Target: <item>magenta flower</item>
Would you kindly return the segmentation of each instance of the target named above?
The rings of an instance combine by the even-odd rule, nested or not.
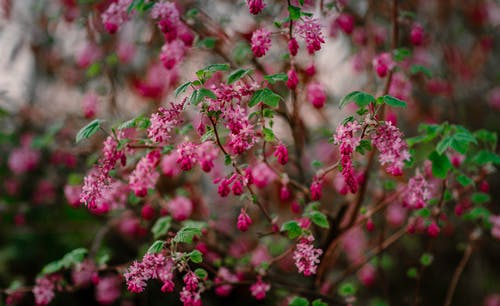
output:
[[[240,231],[244,232],[248,230],[249,227],[252,223],[252,221],[250,217],[246,212],[246,210],[242,208],[238,217],[237,223],[237,227]]]
[[[278,159],[277,160],[281,165],[285,165],[288,161],[289,157],[288,155],[288,151],[285,145],[281,143],[277,146],[276,147],[274,152],[274,156]]]
[[[430,186],[426,180],[421,174],[417,174],[409,180],[406,191],[403,201],[403,205],[411,209],[420,209],[426,206],[427,202],[431,197]]]
[[[254,15],[256,15],[260,13],[264,8],[266,5],[263,0],[247,0],[247,5],[250,13]]]
[[[324,88],[323,85],[318,82],[312,82],[307,85],[306,91],[307,99],[314,107],[319,109],[323,107],[326,101],[327,96]]]
[[[288,79],[286,83],[287,87],[292,90],[296,88],[299,82],[298,76],[296,70],[292,68],[287,72]]]
[[[391,122],[385,121],[384,123],[380,124],[372,135],[372,143],[375,145],[379,152],[379,162],[386,167],[386,171],[391,174],[397,176],[402,175],[405,161],[410,159],[410,155],[406,141],[403,140],[403,135],[397,127],[393,126]]]
[[[252,35],[251,42],[251,49],[255,56],[257,57],[261,57],[265,55],[270,48],[271,46],[271,32],[265,29],[259,29],[255,31],[254,31]]]
[[[188,219],[191,215],[193,211],[193,205],[190,199],[183,196],[177,196],[168,202],[167,206],[170,213],[174,220],[178,221],[182,221]]]
[[[148,189],[153,189],[160,175],[156,170],[156,168],[160,161],[161,155],[160,150],[154,150],[149,153],[145,156],[137,163],[136,167],[129,177],[129,185],[131,190],[133,190],[138,197],[143,197],[147,195]]]
[[[308,50],[309,54],[313,54],[321,49],[321,44],[325,43],[322,32],[321,26],[318,19],[313,18],[309,17],[305,17],[300,19],[297,23],[295,29],[296,35],[304,39]]]
[[[291,38],[289,41],[288,46],[289,51],[292,56],[296,56],[298,53],[299,46],[297,40],[295,38]]]
[[[261,276],[258,276],[257,281],[257,282],[250,286],[250,290],[253,297],[254,296],[257,300],[261,300],[265,298],[266,296],[267,291],[269,291],[271,287],[270,284],[263,282]]]
[[[101,14],[101,19],[107,31],[111,34],[116,33],[123,23],[125,23],[129,18],[128,9],[133,0],[118,0],[118,1],[111,3],[107,9]]]
[[[317,266],[320,262],[319,258],[322,253],[322,249],[315,249],[313,245],[314,237],[311,235],[301,239],[297,245],[293,255],[293,259],[295,260],[295,264],[297,268],[299,273],[303,273],[305,276],[309,276],[315,274],[317,270]]]

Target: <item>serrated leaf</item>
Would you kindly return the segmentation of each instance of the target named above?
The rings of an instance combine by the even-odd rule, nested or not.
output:
[[[301,9],[300,7],[292,6],[294,5],[289,5],[288,8],[289,16],[291,20],[295,21],[299,19],[301,15]]]
[[[191,104],[196,105],[200,103],[203,99],[207,97],[212,99],[216,99],[217,98],[215,94],[210,90],[205,88],[201,88],[194,90],[190,98],[190,103],[193,103]]]
[[[298,223],[299,222],[295,221],[291,220],[292,221],[288,221],[282,224],[281,229],[281,231],[286,231],[289,238],[290,239],[294,239],[300,236],[301,235],[303,230],[302,229]]]
[[[433,174],[436,178],[445,179],[448,173],[452,168],[452,165],[448,157],[444,154],[439,154],[435,151],[433,151],[429,157],[429,161],[430,159],[432,163],[432,172]]]
[[[202,48],[213,49],[215,46],[217,39],[218,38],[212,37],[207,37],[197,42],[196,45],[198,48]]]
[[[231,73],[228,77],[228,79],[227,83],[230,84],[231,84],[239,80],[250,73],[251,71],[251,69],[247,69],[239,68]]]
[[[320,227],[325,228],[329,228],[329,225],[328,220],[325,214],[324,214],[319,211],[315,210],[307,214],[307,215],[311,220],[313,223]]]
[[[384,95],[383,98],[384,103],[392,107],[400,107],[405,108],[407,107],[407,103],[399,99],[389,95]]]
[[[202,254],[201,252],[197,250],[194,250],[190,252],[189,255],[190,260],[194,263],[201,263],[203,260]]]
[[[251,98],[249,102],[249,106],[252,107],[256,105],[261,102],[271,107],[277,107],[281,98],[282,97],[275,93],[271,90],[267,88],[263,88],[256,91],[254,93]]]
[[[275,140],[275,136],[273,130],[268,128],[263,128],[264,140],[267,142],[273,142]]]
[[[295,297],[290,301],[289,306],[309,306],[309,303],[307,299],[300,297]]]
[[[155,223],[151,230],[153,234],[154,239],[157,239],[167,233],[171,226],[172,218],[171,216],[165,216],[160,218],[155,222]]]
[[[184,83],[175,89],[175,97],[179,97],[178,96],[186,91],[188,87],[192,85],[192,82],[190,81]]]
[[[368,106],[371,103],[375,102],[375,98],[371,95],[363,92],[358,91],[354,91],[345,96],[340,102],[339,104],[339,108],[343,108],[346,105],[352,102],[353,102],[361,108]]]
[[[328,306],[328,304],[323,302],[321,299],[317,299],[312,302],[312,306]]]
[[[459,175],[457,178],[457,180],[461,185],[465,187],[466,186],[473,184],[475,182],[472,179],[465,175]]]
[[[287,74],[283,73],[277,73],[279,74],[268,75],[264,76],[264,79],[270,83],[273,84],[277,83],[275,82],[281,82],[279,81],[285,82],[289,79],[288,78]]]
[[[410,73],[413,75],[420,73],[422,73],[426,76],[430,78],[432,77],[432,73],[428,68],[421,65],[412,65],[410,69]]]
[[[151,245],[147,251],[147,253],[151,254],[160,253],[163,248],[165,244],[165,241],[159,240],[157,240]]]
[[[79,131],[77,134],[75,140],[78,144],[81,140],[86,139],[90,137],[96,133],[100,128],[101,124],[104,120],[96,119],[89,123],[81,129]]]
[[[489,194],[481,192],[474,192],[471,196],[471,201],[475,204],[482,204],[486,203],[490,201],[491,197]]]
[[[393,59],[398,62],[404,61],[406,58],[410,57],[412,53],[410,52],[412,51],[407,48],[398,48],[393,51]]]
[[[194,272],[198,278],[202,279],[206,279],[208,277],[208,273],[205,269],[201,268],[196,268]]]
[[[490,151],[482,150],[477,153],[472,159],[473,162],[477,164],[482,165],[489,163],[492,163],[496,165],[500,165],[500,157],[499,155],[495,153]]]
[[[193,238],[196,236],[200,236],[202,231],[198,228],[187,226],[185,226],[179,230],[173,240],[174,242],[183,243],[187,243],[189,244],[193,242]]]

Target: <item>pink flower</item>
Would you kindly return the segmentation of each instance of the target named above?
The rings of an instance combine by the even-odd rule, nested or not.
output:
[[[291,197],[291,193],[289,189],[288,189],[286,185],[282,185],[281,189],[280,187],[280,192],[279,196],[281,201],[286,201],[290,199]]]
[[[133,190],[138,197],[143,197],[147,195],[148,189],[152,189],[154,188],[159,177],[159,173],[155,170],[160,161],[161,155],[160,150],[155,150],[150,152],[139,161],[134,170],[129,177],[129,185],[131,190]]]
[[[271,287],[270,284],[263,282],[261,276],[258,276],[257,281],[257,282],[250,286],[250,290],[253,297],[254,296],[257,300],[261,300],[265,298],[266,296],[267,291],[269,291]]]
[[[242,208],[238,217],[237,223],[237,227],[240,231],[244,232],[248,230],[249,227],[252,223],[252,221],[250,217],[246,212],[246,210]]]
[[[182,170],[187,171],[191,170],[194,165],[198,160],[198,152],[197,154],[198,145],[195,144],[187,141],[179,144],[177,149],[178,159],[177,157],[177,162]]]
[[[299,273],[303,273],[305,276],[309,276],[315,274],[317,270],[317,266],[320,262],[319,258],[323,252],[321,249],[315,249],[313,245],[314,237],[311,235],[301,239],[297,245],[293,255],[293,259],[295,260],[295,264],[297,268]]]
[[[47,305],[52,301],[55,296],[55,284],[58,280],[60,276],[54,275],[46,275],[36,279],[36,283],[32,290],[35,297],[35,304],[38,306],[43,306]]]
[[[490,107],[496,110],[500,110],[500,86],[498,86],[489,91],[488,95],[488,103]]]
[[[351,15],[346,13],[342,13],[336,18],[335,22],[338,27],[345,33],[347,34],[351,34],[354,30],[355,20],[354,16]]]
[[[358,183],[352,163],[352,155],[355,149],[359,144],[361,140],[359,136],[355,134],[362,129],[361,125],[356,121],[351,121],[353,122],[348,122],[344,125],[339,125],[336,132],[334,136],[334,143],[341,146],[338,148],[340,149],[342,172],[345,182],[349,189],[352,193],[356,193],[358,188]]]
[[[152,114],[150,118],[151,124],[147,131],[148,133],[148,138],[155,142],[159,144],[166,144],[169,139],[171,138],[171,134],[175,127],[179,126],[183,121],[182,117],[182,113],[184,106],[184,102],[176,104],[171,102],[169,108],[160,107],[157,113]]]
[[[303,17],[297,23],[295,29],[297,35],[305,40],[308,51],[311,54],[313,54],[321,49],[321,44],[325,43],[322,32],[321,26],[318,19],[313,18],[309,17]]]
[[[260,13],[266,5],[263,0],[247,0],[247,5],[250,13],[254,15],[256,15]]]
[[[295,38],[291,38],[289,41],[288,46],[289,51],[292,56],[296,56],[298,52],[299,46],[297,40]]]
[[[91,283],[92,279],[97,273],[97,269],[95,263],[92,261],[87,259],[82,262],[76,264],[72,270],[71,276],[73,281],[74,285],[79,287],[88,285]]]
[[[27,145],[20,148],[17,148],[11,151],[7,164],[9,168],[13,173],[18,175],[34,170],[38,164],[40,159],[40,151],[32,149],[29,145]]]
[[[409,180],[406,191],[403,201],[403,205],[411,209],[420,209],[426,206],[427,202],[431,198],[430,188],[429,184],[421,174],[417,174]]]
[[[154,218],[155,214],[155,210],[151,204],[146,204],[142,207],[141,212],[141,217],[145,220],[151,220]]]
[[[373,59],[373,63],[372,63],[375,69],[378,76],[382,78],[386,76],[387,76],[388,72],[394,68],[395,67],[395,63],[392,58],[391,54],[387,52],[380,54]]]
[[[402,175],[405,161],[410,159],[407,142],[403,140],[403,135],[397,127],[393,126],[391,122],[386,121],[377,127],[371,138],[373,143],[379,151],[378,159],[381,164],[386,166],[386,171],[391,174],[397,176]]]
[[[221,267],[218,271],[215,280],[214,279],[215,285],[215,293],[220,296],[228,296],[231,292],[233,288],[233,286],[229,284],[217,285],[223,282],[227,282],[231,283],[234,282],[238,282],[238,277],[234,274],[231,273],[227,268],[223,267]]]
[[[285,145],[281,143],[275,148],[274,155],[278,161],[281,165],[285,165],[288,161],[288,151]]]
[[[178,12],[177,8],[174,3],[170,2],[157,2],[153,7],[150,14],[152,18],[158,20],[158,28],[164,33],[166,41],[170,42],[177,38],[179,25],[181,24],[179,10]]]
[[[287,72],[288,79],[286,83],[287,87],[292,90],[296,88],[299,82],[299,80],[297,74],[297,73],[294,68],[292,68]]]
[[[432,222],[427,228],[427,232],[430,237],[434,238],[438,236],[440,231],[440,229],[436,222]]]
[[[139,293],[143,291],[146,286],[149,279],[160,279],[164,284],[161,291],[169,291],[173,290],[173,272],[175,265],[171,260],[166,258],[162,253],[150,254],[152,253],[146,253],[141,262],[134,261],[124,274],[128,289],[130,292]]]
[[[80,196],[82,189],[83,188],[79,185],[65,185],[64,188],[64,194],[66,198],[66,199],[70,205],[76,208],[76,207],[80,206]]]
[[[118,44],[116,52],[119,60],[122,63],[126,64],[130,63],[133,59],[136,53],[136,49],[135,45],[129,42],[125,41],[119,41]]]
[[[376,279],[376,270],[373,265],[369,264],[365,264],[359,271],[357,275],[358,275],[359,280],[363,283],[364,286],[370,286],[374,284]]]
[[[184,276],[183,280],[185,285],[180,293],[180,299],[184,306],[201,306],[201,300],[198,283],[199,282],[198,278],[194,272],[190,271]]]
[[[492,223],[491,234],[492,236],[497,239],[500,240],[500,215],[493,215],[491,216],[489,221]]]
[[[96,45],[93,43],[88,43],[77,53],[76,58],[76,63],[79,68],[87,68],[92,64],[101,58],[103,54],[101,49]]]
[[[313,179],[313,181],[310,187],[311,199],[315,201],[317,201],[321,199],[322,195],[322,186],[323,180],[321,177],[315,176]]]
[[[177,164],[177,162],[178,156],[176,151],[172,151],[169,155],[164,155],[160,164],[160,168],[161,168],[163,174],[169,177],[173,177],[178,175],[181,171]]]
[[[266,246],[261,244],[255,248],[251,254],[250,263],[253,267],[257,267],[261,265],[263,263],[268,262],[273,259],[271,255],[270,255],[268,250]]]
[[[252,35],[251,42],[251,49],[255,56],[257,57],[261,57],[265,55],[270,48],[271,46],[271,32],[265,29],[259,29],[255,31],[254,31]]]
[[[412,88],[412,84],[404,74],[399,72],[397,72],[393,74],[393,75],[389,89],[389,94],[397,98],[405,101],[409,101],[411,97]]]
[[[82,103],[83,110],[85,118],[89,119],[95,117],[97,110],[98,97],[96,93],[92,91],[91,91],[84,95],[84,97]]]
[[[119,276],[115,275],[109,275],[111,276],[106,276],[100,279],[95,289],[95,298],[100,304],[107,305],[113,304],[120,296],[121,292],[121,280]]]
[[[121,25],[129,19],[128,9],[132,1],[133,0],[118,0],[118,1],[111,3],[107,9],[101,14],[101,18],[104,25],[106,29],[110,34],[114,34],[120,27]]]
[[[163,45],[161,49],[160,58],[161,62],[162,62],[165,69],[170,70],[174,68],[175,66],[180,64],[184,58],[186,52],[186,48],[184,44],[181,40],[176,39]]]
[[[323,107],[326,101],[326,93],[324,88],[323,85],[317,82],[312,82],[307,85],[306,91],[307,99],[314,107],[319,109]]]
[[[217,157],[219,152],[218,148],[213,142],[207,141],[198,146],[198,151],[197,153],[199,158],[198,160],[201,167],[203,171],[208,172],[212,171],[211,170],[214,166],[214,161]]]
[[[422,45],[424,38],[424,30],[422,26],[418,23],[415,23],[412,27],[410,34],[410,39],[411,43],[415,46],[419,46]]]
[[[193,205],[190,199],[187,198],[183,196],[177,196],[168,202],[167,206],[169,211],[173,218],[177,221],[181,221],[185,220],[191,216],[193,209]]]
[[[276,174],[263,162],[260,163],[253,167],[251,171],[253,179],[253,183],[259,188],[263,188],[265,187],[272,181],[276,178]]]

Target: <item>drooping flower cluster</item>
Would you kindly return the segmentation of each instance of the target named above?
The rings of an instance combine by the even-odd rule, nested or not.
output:
[[[183,278],[184,283],[184,287],[180,293],[180,300],[184,306],[202,306],[201,300],[199,282],[197,275],[194,272],[190,271]]]
[[[187,141],[182,143],[178,144],[177,153],[178,155],[177,162],[182,170],[187,171],[191,170],[194,165],[198,160],[198,156],[197,151],[198,145],[192,142]]]
[[[160,59],[164,67],[168,70],[173,69],[177,65],[182,62],[186,53],[186,48],[184,42],[180,40],[174,40],[170,42],[167,42],[162,46],[160,54]]]
[[[321,249],[316,249],[313,244],[314,238],[312,235],[305,237],[301,238],[300,242],[297,245],[293,255],[293,259],[295,260],[295,264],[297,268],[299,273],[303,273],[305,276],[309,276],[315,274],[317,270],[317,266],[320,262],[319,258],[323,252]]]
[[[247,213],[245,209],[242,208],[240,213],[238,217],[237,223],[237,227],[240,231],[244,232],[248,230],[249,227],[252,223],[252,221],[250,217]]]
[[[287,163],[289,158],[288,153],[288,151],[286,147],[283,143],[281,143],[277,146],[276,147],[274,152],[274,156],[278,159],[276,160],[282,165],[288,164]]]
[[[373,145],[374,144],[379,152],[379,162],[386,167],[386,171],[391,174],[397,176],[403,174],[404,162],[410,158],[410,154],[408,150],[408,146],[406,142],[403,138],[403,133],[389,121],[386,121],[379,125],[371,136]]]
[[[167,42],[173,41],[177,37],[177,33],[180,23],[181,23],[179,11],[178,10],[174,3],[166,1],[167,2],[157,2],[153,7],[150,14],[152,19],[158,20],[158,27],[164,34]]]
[[[390,53],[386,52],[385,52],[381,54],[380,54],[373,59],[373,66],[378,76],[382,78],[386,76],[387,76],[388,72],[394,68],[395,64]]]
[[[36,283],[32,290],[35,297],[35,304],[38,306],[44,306],[49,304],[55,296],[56,284],[59,280],[61,276],[54,274],[50,275],[46,275],[36,279]]]
[[[216,286],[215,289],[215,293],[220,296],[228,296],[231,292],[233,288],[233,286],[227,283],[238,282],[238,279],[239,280],[237,276],[229,271],[226,267],[221,267],[218,271],[215,279],[214,282]],[[221,284],[221,283],[225,283],[226,284]],[[222,285],[217,285],[220,284]]]
[[[266,5],[264,2],[264,0],[247,0],[247,4],[249,11],[251,14],[256,15],[258,14],[263,10]]]
[[[40,152],[32,148],[27,144],[19,148],[12,150],[10,154],[8,159],[7,164],[10,170],[15,174],[22,174],[35,169],[39,162],[40,158]]]
[[[314,176],[313,180],[310,187],[311,199],[315,201],[317,201],[321,199],[322,195],[322,190],[323,178],[320,176]]]
[[[153,279],[158,279],[164,283],[161,289],[164,292],[172,292],[174,288],[173,277],[173,273],[175,268],[175,264],[171,259],[167,259],[162,253],[151,254],[150,252],[144,255],[142,262],[134,261],[124,274],[125,279],[127,284],[127,288],[130,292],[139,293],[145,289],[148,280]]]
[[[82,101],[82,106],[85,118],[89,119],[95,117],[97,111],[98,97],[96,93],[92,91],[91,91],[87,93],[86,93]]]
[[[148,189],[154,188],[159,177],[159,174],[156,170],[156,168],[159,163],[161,158],[161,154],[159,150],[153,150],[145,156],[137,163],[136,167],[129,177],[129,183],[130,189],[134,191],[136,196],[143,197],[147,195]]]
[[[489,221],[492,223],[491,234],[492,236],[497,239],[500,240],[500,215],[493,215],[491,216]]]
[[[98,276],[97,272],[97,268],[94,262],[88,259],[87,259],[82,262],[75,265],[73,269],[71,274],[72,280],[74,285],[79,287],[81,286],[85,286],[91,283],[92,279],[96,279],[96,281]]]
[[[265,55],[270,48],[271,46],[271,32],[267,30],[262,28],[257,30],[253,32],[251,40],[251,49],[253,53],[256,57],[261,57]]]
[[[334,136],[334,143],[340,146],[341,163],[342,169],[342,174],[349,189],[352,193],[356,193],[358,189],[358,182],[356,178],[354,169],[352,163],[352,155],[355,149],[359,144],[361,140],[359,136],[355,134],[362,129],[361,125],[355,120],[354,121],[348,122],[344,125],[339,125],[336,132]]]
[[[99,281],[96,286],[95,291],[95,298],[98,303],[102,305],[111,305],[120,297],[121,293],[121,284],[122,280],[118,275],[113,274],[102,277]]]
[[[323,85],[318,82],[312,82],[307,85],[306,90],[307,99],[314,107],[319,109],[323,107],[326,101],[327,96],[324,88]]]
[[[258,276],[256,283],[252,284],[250,288],[251,293],[257,300],[261,300],[265,298],[266,297],[266,293],[270,290],[271,287],[269,283],[266,283],[262,281],[262,277]]]
[[[287,75],[288,79],[286,83],[286,84],[289,89],[296,89],[297,86],[299,82],[298,76],[296,70],[293,68],[292,68],[288,71]]]
[[[170,214],[176,221],[182,221],[187,219],[191,216],[193,209],[193,205],[192,201],[188,198],[183,196],[177,196],[171,200],[167,203],[167,207]]]
[[[172,130],[179,125],[182,124],[183,120],[181,115],[184,107],[184,102],[176,104],[174,103],[170,103],[170,107],[168,109],[164,107],[159,108],[158,112],[152,114],[150,118],[151,124],[147,131],[148,133],[148,138],[155,142],[159,144],[164,144],[170,139]]]
[[[426,206],[427,202],[431,197],[430,186],[424,177],[424,176],[418,173],[408,181],[407,188],[403,200],[403,205],[411,209],[420,209]]]
[[[303,17],[296,23],[295,32],[298,36],[304,39],[308,50],[309,54],[313,54],[321,49],[321,44],[325,43],[325,41],[322,32],[322,28],[320,24],[319,20],[311,17]]]
[[[112,180],[109,174],[112,169],[114,169],[116,162],[120,160],[122,164],[125,164],[126,158],[123,150],[118,148],[118,143],[111,135],[104,141],[103,156],[98,160],[98,165],[91,170],[84,179],[84,183],[80,197],[80,201],[85,204],[91,209],[95,208],[98,201],[109,187]]]
[[[219,183],[218,192],[221,197],[226,197],[232,191],[235,196],[238,196],[244,193],[244,186],[250,182],[246,177],[242,177],[239,173],[234,173],[227,178],[219,178],[214,180],[214,183]],[[232,188],[231,186],[232,183]]]
[[[133,0],[118,0],[118,1],[111,3],[107,9],[101,14],[101,18],[104,25],[107,31],[111,34],[116,33],[123,23],[125,23],[129,18],[128,9]]]

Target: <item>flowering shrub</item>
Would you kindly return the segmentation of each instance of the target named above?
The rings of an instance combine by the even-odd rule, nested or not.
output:
[[[437,4],[426,11],[419,8],[422,1],[273,1],[188,1],[106,0],[102,1],[60,1],[36,13],[46,18],[54,9],[66,16],[65,26],[83,26],[86,42],[75,58],[65,59],[51,45],[38,56],[65,63],[61,72],[54,63],[46,70],[66,77],[67,84],[84,87],[79,114],[45,128],[36,125],[36,108],[26,108],[27,118],[10,119],[13,131],[2,134],[3,172],[2,209],[17,232],[47,222],[79,237],[62,238],[56,254],[49,255],[38,274],[28,271],[30,279],[12,280],[15,269],[1,276],[6,303],[46,305],[92,300],[88,303],[131,305],[147,300],[194,306],[205,304],[286,305],[346,305],[433,304],[478,303],[476,298],[488,296],[486,305],[497,305],[493,289],[482,283],[470,289],[461,286],[471,258],[497,251],[500,237],[500,213],[492,187],[500,157],[497,153],[497,134],[485,128],[498,129],[498,124],[467,121],[468,101],[478,98],[463,93],[466,84],[492,93],[482,96],[482,106],[497,109],[498,88],[493,88],[486,66],[496,64],[494,41],[500,7],[491,0],[472,5],[465,1],[456,14],[469,22],[470,32],[464,40],[473,45],[471,61],[457,45],[442,46],[429,12],[438,14],[446,4]],[[330,48],[342,41],[349,52],[349,83],[334,91],[334,83],[342,79],[325,77],[324,58],[341,57]],[[248,18],[247,29],[234,29],[216,16],[219,8]],[[128,112],[121,100],[131,96],[146,102]],[[490,273],[484,278],[498,283],[498,274]],[[488,268],[499,270],[494,260],[487,260]],[[13,2],[4,1],[6,17]],[[46,249],[36,241],[35,250]],[[102,101],[110,102],[106,113]],[[427,276],[433,268],[440,274]],[[41,211],[43,222],[34,217]]]

